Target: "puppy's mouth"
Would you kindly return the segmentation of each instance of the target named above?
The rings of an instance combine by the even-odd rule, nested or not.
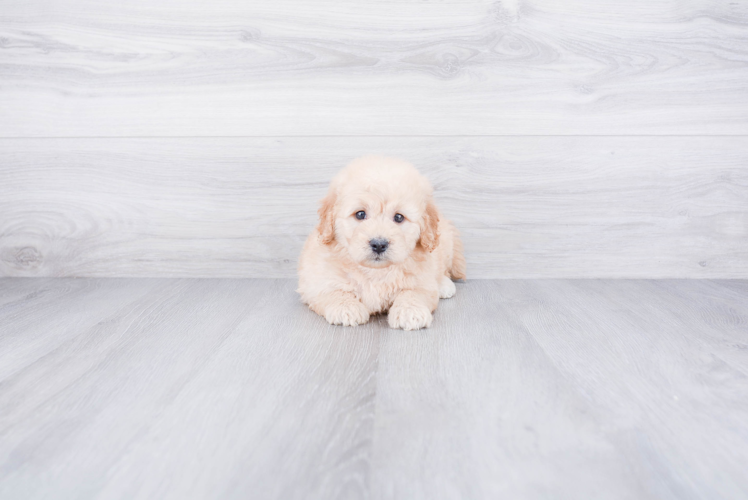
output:
[[[369,267],[383,267],[390,266],[391,262],[386,255],[378,254],[371,254],[362,264]]]

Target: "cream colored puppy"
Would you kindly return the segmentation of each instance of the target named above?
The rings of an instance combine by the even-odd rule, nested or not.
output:
[[[411,330],[429,327],[439,299],[452,297],[456,291],[452,279],[465,279],[465,262],[458,233],[452,224],[441,218],[432,198],[432,188],[428,180],[406,161],[384,157],[365,157],[353,161],[334,178],[319,210],[319,224],[306,241],[299,262],[299,292],[304,303],[332,324],[353,326],[366,323],[371,314],[387,312],[390,327]]]

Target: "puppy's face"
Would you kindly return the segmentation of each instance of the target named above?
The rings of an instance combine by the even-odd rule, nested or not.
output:
[[[336,225],[335,236],[337,241],[346,248],[351,258],[359,264],[368,267],[385,267],[405,261],[414,249],[419,239],[420,233],[419,221],[422,215],[417,204],[401,198],[389,199],[378,196],[370,192],[355,192],[344,194],[336,214]]]
[[[365,267],[380,268],[405,262],[419,244],[429,252],[436,246],[438,235],[436,231],[438,216],[431,200],[431,186],[412,166],[404,162],[390,163],[369,159],[361,164],[352,164],[334,179],[329,194],[322,203],[320,229],[323,240],[332,241],[345,248],[353,261]]]

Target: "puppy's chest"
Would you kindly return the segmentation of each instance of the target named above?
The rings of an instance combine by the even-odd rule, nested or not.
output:
[[[356,288],[359,300],[368,308],[371,313],[383,312],[389,309],[398,293],[401,290],[407,286],[409,280],[401,273],[382,273],[373,272],[365,274],[362,273],[352,277]]]

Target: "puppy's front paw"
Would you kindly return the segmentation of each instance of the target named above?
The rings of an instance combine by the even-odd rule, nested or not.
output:
[[[356,326],[368,322],[369,318],[369,313],[366,307],[360,301],[353,299],[349,299],[329,304],[325,311],[325,319],[331,324],[349,326]]]
[[[415,330],[423,328],[428,328],[431,324],[433,317],[430,311],[426,307],[413,305],[405,306],[396,306],[391,308],[388,314],[388,323],[391,328],[407,330]]]

